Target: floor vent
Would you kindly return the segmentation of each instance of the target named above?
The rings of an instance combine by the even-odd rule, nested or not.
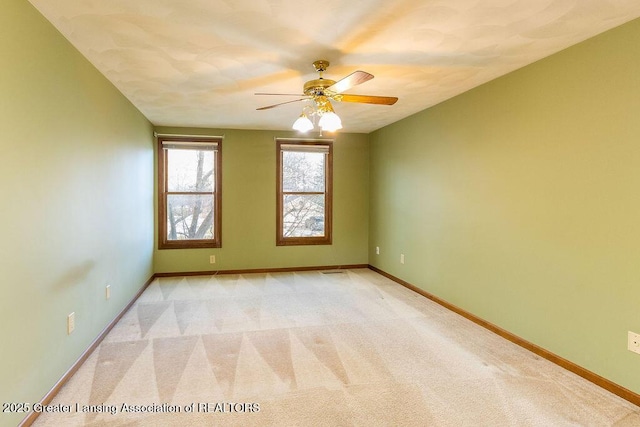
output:
[[[338,270],[334,270],[336,271],[323,271],[322,274],[344,274],[344,271]]]

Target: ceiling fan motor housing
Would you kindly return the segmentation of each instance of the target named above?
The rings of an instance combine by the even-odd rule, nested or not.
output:
[[[320,78],[321,79],[310,80],[304,84],[303,93],[309,96],[317,96],[328,95],[325,90],[336,83],[334,80]]]
[[[330,96],[331,94],[327,93],[325,89],[336,83],[335,81],[323,78],[322,76],[330,64],[330,62],[326,60],[318,60],[312,63],[315,69],[319,74],[319,78],[309,81],[305,83],[303,89],[303,93],[308,96],[323,96],[327,95]]]

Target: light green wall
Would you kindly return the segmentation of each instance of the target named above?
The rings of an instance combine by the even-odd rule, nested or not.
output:
[[[32,402],[40,400],[152,274],[153,236],[153,139],[151,124],[26,1],[9,0],[3,3],[0,19],[0,166],[0,402]],[[25,414],[0,414],[0,425],[15,425]],[[72,312],[76,313],[76,330],[70,337],[66,333],[66,316]],[[106,302],[104,286],[112,285],[112,298]]]
[[[336,134],[334,145],[334,180],[333,245],[275,247],[276,207],[276,151],[274,137],[294,137],[295,133],[278,131],[232,130],[175,128],[156,128],[161,133],[224,135],[222,146],[223,199],[222,206],[222,249],[161,250],[155,250],[155,272],[175,272],[315,266],[353,264],[366,264],[368,260],[367,248],[368,224],[368,135],[340,133]],[[216,264],[209,264],[209,255],[216,255]]]
[[[371,134],[369,263],[640,394],[640,356],[627,350],[627,330],[640,331],[640,20],[636,20]],[[399,264],[400,252],[406,255],[406,264]],[[381,255],[375,255],[375,245],[381,246]]]

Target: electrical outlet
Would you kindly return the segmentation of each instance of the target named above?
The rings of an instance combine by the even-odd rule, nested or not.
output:
[[[400,263],[403,264],[405,263],[405,259],[404,254],[400,254]]]
[[[67,332],[69,336],[74,330],[75,328],[75,312],[73,312],[69,314],[67,318]]]
[[[640,334],[635,333],[630,331],[628,331],[628,350],[636,353],[640,354]]]
[[[216,262],[216,256],[214,255],[210,255],[210,264],[215,264]]]
[[[107,301],[108,299],[109,301],[111,292],[110,285],[106,285],[105,290],[105,297]]]
[[[380,248],[377,246],[376,245],[375,252],[376,250],[376,255],[379,255],[380,253]]]

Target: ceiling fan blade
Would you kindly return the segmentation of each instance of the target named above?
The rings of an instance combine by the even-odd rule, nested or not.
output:
[[[272,96],[270,95],[285,96],[306,96],[303,94],[296,94],[272,93],[254,93],[254,95],[265,95]]]
[[[341,94],[341,102],[349,102],[364,103],[384,105],[392,105],[396,103],[398,99],[397,97],[369,96],[365,95]]]
[[[355,86],[363,83],[374,78],[373,75],[363,71],[356,71],[335,83],[331,86],[327,88],[327,90],[338,94]]]
[[[305,100],[308,98],[300,98],[300,99],[284,102],[272,105],[259,108],[256,109],[258,110],[265,110],[269,109],[282,105]]]

